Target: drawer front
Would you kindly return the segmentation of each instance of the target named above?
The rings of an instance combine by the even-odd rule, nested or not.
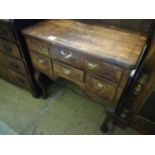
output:
[[[100,80],[92,77],[88,75],[86,78],[86,91],[88,91],[99,97],[103,97],[109,100],[113,101],[117,88],[117,85],[110,82],[104,80]]]
[[[77,68],[81,69],[85,69],[86,71],[98,76],[103,77],[107,79],[112,81],[119,82],[122,75],[123,69],[119,67],[109,64],[98,58],[92,57],[85,54],[80,53],[82,52],[77,52],[69,49],[58,46],[54,46],[53,50],[54,52],[54,57],[55,59],[70,65]]]
[[[0,68],[0,77],[4,78],[5,79],[10,82],[11,82],[20,86],[28,89],[31,90],[31,85],[29,81],[28,77],[25,77],[9,69],[2,66]]]
[[[15,38],[13,34],[13,31],[11,25],[11,23],[4,22],[0,21],[0,36],[10,40],[13,40],[14,42]]]
[[[0,39],[0,52],[2,52],[17,58],[21,58],[20,52],[17,45],[8,41],[1,38]]]
[[[123,71],[123,69],[121,68],[107,63],[102,60],[100,60],[96,58],[96,59],[94,58],[92,59],[88,57],[88,58],[85,59],[85,67],[86,71],[92,74],[97,75],[99,76],[115,82],[119,82],[121,78]]]
[[[52,64],[50,59],[39,54],[35,53],[31,51],[30,54],[33,66],[38,70],[50,77],[53,77],[53,73]]]
[[[54,74],[55,76],[59,76],[74,82],[78,84],[83,82],[84,78],[84,71],[82,71],[73,67],[66,65],[60,62],[54,61],[53,67],[54,69]]]
[[[44,55],[45,56],[52,56],[51,49],[52,46],[48,44],[48,43],[41,40],[40,40],[33,38],[28,38],[30,37],[26,38],[27,45],[29,49],[36,52]]]
[[[54,54],[54,58],[60,61],[70,65],[77,68],[83,69],[84,67],[84,60],[83,56],[79,53],[70,49],[59,46],[54,46],[53,50]]]
[[[21,61],[6,55],[2,53],[0,53],[0,64],[4,65],[4,66],[8,67],[13,70],[24,75],[27,75],[26,69],[23,62]]]

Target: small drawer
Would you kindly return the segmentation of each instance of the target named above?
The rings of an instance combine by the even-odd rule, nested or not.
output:
[[[85,67],[86,71],[87,71],[92,74],[94,75],[98,75],[99,76],[115,82],[119,82],[121,78],[123,71],[123,69],[117,66],[110,64],[107,63],[102,60],[101,60],[97,58],[91,58],[87,57],[85,60]]]
[[[14,57],[22,59],[21,58],[20,52],[17,45],[8,41],[4,39],[0,38],[0,52],[2,52],[6,54],[10,55]]]
[[[30,51],[30,54],[33,66],[39,71],[46,74],[47,76],[52,77],[53,77],[53,72],[51,60],[48,58],[34,52]]]
[[[2,53],[0,53],[0,64],[1,64],[15,71],[24,75],[27,75],[26,70],[26,69],[23,62],[21,61],[6,55]]]
[[[54,46],[53,49],[54,54],[53,54],[55,59],[70,65],[77,68],[83,69],[84,67],[84,62],[83,58],[84,59],[83,57],[79,52],[72,50],[71,49],[59,46]]]
[[[28,77],[25,76],[25,77],[13,71],[8,68],[6,68],[2,66],[0,66],[0,77],[1,77],[6,80],[13,83],[25,88],[26,88],[30,90],[32,89],[31,86],[30,82],[28,78]]]
[[[112,101],[113,100],[117,89],[117,85],[111,82],[110,81],[97,79],[88,75],[86,78],[86,91],[88,91],[99,97],[102,97]]]
[[[47,57],[52,56],[51,49],[52,45],[49,45],[48,43],[41,40],[40,40],[33,38],[27,37],[26,40],[27,45],[29,49],[33,51],[44,55],[45,56],[49,56]]]
[[[12,27],[10,22],[8,22],[0,21],[0,36],[13,41],[15,40],[15,36],[14,38]]]
[[[84,71],[82,71],[78,69],[72,67],[64,64],[60,62],[56,61],[55,60],[53,66],[54,70],[54,74],[55,76],[59,76],[69,80],[78,84],[83,82],[84,78]]]

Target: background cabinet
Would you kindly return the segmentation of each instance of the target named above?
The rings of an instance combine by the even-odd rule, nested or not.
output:
[[[133,88],[133,93],[137,95],[134,95],[133,97],[133,101],[131,111],[131,126],[132,126],[138,129],[144,133],[147,134],[155,134],[155,32],[154,34],[151,46],[148,54],[145,59],[144,63],[143,63],[140,75],[138,79],[135,83],[135,85]]]
[[[122,107],[121,110],[122,115],[119,116],[123,119],[121,120],[127,121],[130,126],[137,129],[141,132],[145,134],[155,134],[155,30],[153,29],[152,37],[150,47],[147,52],[145,57],[140,66],[139,71],[129,90],[125,99]]]
[[[6,80],[17,85],[30,91],[33,95],[33,96],[38,97],[40,94],[40,89],[33,77],[33,72],[34,72],[27,49],[25,43],[25,42],[21,33],[21,30],[26,27],[34,24],[40,21],[41,20],[0,20],[0,77],[1,77]]]

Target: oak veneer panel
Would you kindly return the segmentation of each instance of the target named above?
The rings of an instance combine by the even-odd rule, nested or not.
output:
[[[139,32],[133,32],[121,29],[116,28],[114,29],[102,26],[97,26],[84,24],[80,22],[73,20],[49,20],[45,22],[42,22],[36,25],[26,29],[23,31],[25,35],[35,36],[40,39],[45,40],[54,44],[58,44],[73,48],[88,54],[96,56],[102,58],[106,61],[125,67],[130,69],[135,67],[140,56],[141,52],[144,47],[146,40],[146,36]]]

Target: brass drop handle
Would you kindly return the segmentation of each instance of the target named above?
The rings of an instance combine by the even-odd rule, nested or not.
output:
[[[98,64],[91,63],[87,61],[86,60],[87,68],[90,70],[95,70],[98,66]]]
[[[40,49],[46,54],[48,54],[49,50],[49,47],[46,45],[40,45]]]
[[[63,71],[65,75],[67,75],[71,74],[71,70],[64,68],[63,67]]]
[[[104,89],[105,87],[106,86],[101,83],[97,83],[97,85],[96,83],[97,89]]]
[[[45,61],[46,60],[40,59],[38,59],[39,64],[43,64]]]
[[[64,52],[62,49],[61,52],[60,52],[62,56],[66,59],[68,59],[72,58],[72,54],[67,52]]]
[[[3,44],[3,49],[7,52],[11,52],[12,50],[12,48],[7,44]]]

